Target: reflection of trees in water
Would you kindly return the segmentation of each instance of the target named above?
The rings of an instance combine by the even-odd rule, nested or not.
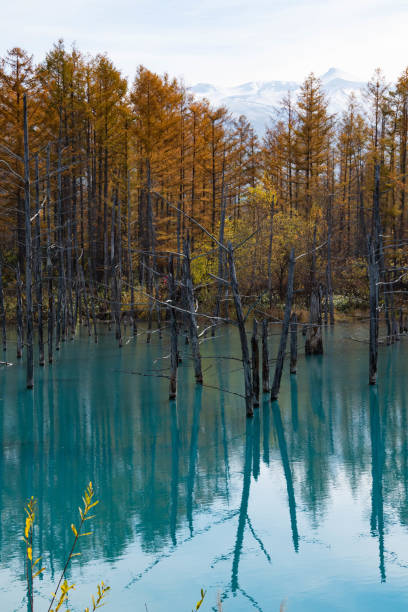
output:
[[[380,420],[380,410],[378,402],[377,389],[370,387],[369,394],[370,426],[372,453],[372,506],[370,522],[371,532],[373,536],[377,535],[379,544],[379,565],[381,581],[385,582],[386,578],[384,556],[384,512],[383,489],[384,449],[384,442],[382,428]]]
[[[260,478],[263,468],[274,469],[277,461],[282,465],[287,491],[288,515],[295,551],[299,548],[296,507],[306,508],[316,527],[325,511],[332,483],[336,482],[339,464],[354,492],[365,474],[372,473],[371,533],[378,539],[380,575],[385,580],[384,541],[387,505],[397,512],[401,523],[408,526],[408,487],[407,406],[398,346],[388,348],[377,395],[367,388],[365,372],[358,385],[359,365],[344,362],[340,377],[332,356],[304,360],[297,376],[287,377],[279,405],[264,401],[252,420],[245,422],[238,400],[219,391],[196,388],[189,383],[189,370],[180,368],[180,392],[176,405],[164,401],[158,379],[111,374],[124,357],[115,357],[115,363],[101,374],[100,365],[89,358],[71,361],[69,378],[75,382],[57,380],[57,366],[45,370],[32,394],[16,392],[6,375],[0,378],[0,394],[4,399],[0,417],[0,501],[1,505],[0,534],[3,560],[15,556],[15,544],[20,534],[23,503],[31,492],[40,498],[39,522],[41,529],[40,553],[51,552],[46,565],[56,572],[71,541],[69,527],[85,482],[92,478],[101,500],[91,546],[78,561],[82,563],[97,556],[115,560],[137,536],[143,549],[159,559],[204,530],[196,527],[198,513],[210,512],[220,499],[228,511],[209,517],[210,525],[222,520],[237,521],[235,539],[231,546],[231,592],[240,590],[239,567],[245,537],[253,538],[268,561],[268,553],[247,513],[252,481]],[[232,374],[224,363],[213,371],[219,388],[233,388],[241,373]],[[231,494],[234,490],[240,465],[242,470],[239,501]],[[227,340],[213,349],[221,354],[233,354]]]
[[[283,469],[285,477],[288,497],[290,520],[294,548],[297,553],[299,549],[299,537],[297,525],[296,508],[295,494],[293,484],[292,473],[289,460],[285,436],[280,409],[277,402],[272,402],[272,409],[278,440]]]
[[[194,516],[197,508],[204,513],[219,499],[226,500],[229,495],[229,452],[237,452],[242,443],[242,415],[237,413],[235,419],[230,420],[223,401],[221,407],[214,392],[206,393],[207,404],[202,408],[202,390],[185,385],[177,408],[162,400],[157,380],[147,377],[141,381],[129,376],[102,376],[91,359],[85,363],[80,360],[71,362],[70,379],[82,382],[71,385],[53,378],[53,369],[45,370],[32,394],[21,394],[8,385],[8,377],[1,377],[2,398],[9,397],[2,407],[0,415],[0,454],[1,500],[0,535],[7,531],[7,539],[1,539],[3,560],[15,555],[15,544],[20,535],[23,507],[27,496],[33,493],[39,498],[39,522],[41,529],[40,551],[51,551],[47,564],[53,572],[59,569],[70,542],[69,524],[73,521],[84,483],[92,479],[100,499],[92,544],[77,561],[81,564],[94,557],[116,559],[137,535],[144,550],[155,553],[178,540],[178,532],[189,526],[190,534],[194,533]],[[131,401],[137,392],[145,401]],[[123,409],[123,398],[127,399],[127,408]]]

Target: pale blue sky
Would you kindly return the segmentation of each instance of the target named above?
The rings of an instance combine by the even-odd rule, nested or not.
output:
[[[209,82],[219,85],[231,85],[253,80],[302,80],[311,70],[320,75],[333,65],[366,80],[379,65],[390,80],[395,78],[408,63],[408,0],[251,0],[197,0],[193,2],[181,0],[71,0],[60,2],[49,0],[3,0],[0,28],[0,55],[13,46],[20,46],[31,52],[38,61],[58,38],[63,37],[69,47],[74,41],[81,50],[92,53],[106,51],[118,67],[127,75],[133,77],[137,65],[141,63],[153,70],[184,78],[187,84]]]

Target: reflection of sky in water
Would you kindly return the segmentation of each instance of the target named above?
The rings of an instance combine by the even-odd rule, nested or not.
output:
[[[24,500],[32,493],[39,498],[38,553],[43,554],[47,573],[38,584],[41,598],[52,590],[50,578],[57,575],[72,537],[69,527],[87,480],[92,479],[101,502],[87,551],[74,561],[70,577],[78,586],[71,599],[72,610],[83,610],[101,578],[112,586],[106,609],[143,610],[146,601],[149,611],[191,609],[201,587],[208,589],[204,610],[214,607],[218,591],[223,595],[225,611],[279,610],[280,601],[287,599],[288,609],[317,612],[329,610],[405,610],[408,603],[408,505],[407,501],[408,459],[404,364],[407,357],[406,339],[392,347],[381,347],[378,392],[367,386],[367,345],[346,339],[364,332],[339,326],[327,339],[325,359],[300,357],[297,378],[284,374],[279,404],[263,403],[252,421],[246,421],[241,398],[210,388],[195,390],[191,364],[186,355],[179,376],[178,404],[168,404],[166,378],[134,376],[126,372],[167,368],[167,360],[152,361],[167,353],[167,340],[155,338],[151,346],[129,343],[120,352],[106,335],[96,347],[86,336],[64,346],[54,365],[40,372],[33,395],[24,390],[24,365],[0,370],[0,508],[0,609],[24,611],[21,532]],[[242,383],[238,362],[224,359],[217,366],[213,356],[239,355],[238,339],[232,330],[221,329],[218,338],[201,344],[207,384],[241,393]]]

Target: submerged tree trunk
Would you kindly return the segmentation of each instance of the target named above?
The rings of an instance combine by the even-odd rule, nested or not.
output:
[[[263,393],[268,393],[270,390],[269,365],[269,358],[268,343],[267,339],[268,335],[268,323],[265,318],[262,322],[262,385]]]
[[[17,293],[16,308],[17,339],[17,348],[16,355],[17,359],[22,359],[23,343],[23,318],[22,295],[22,284],[20,270],[20,265],[17,261],[16,274],[16,289]]]
[[[295,264],[294,249],[292,248],[290,255],[289,267],[288,271],[287,292],[286,301],[279,348],[278,353],[274,377],[271,392],[271,399],[272,401],[277,399],[279,392],[286,348],[293,298],[293,292],[294,272]]]
[[[310,305],[310,317],[309,324],[307,329],[305,347],[305,351],[306,355],[310,355],[323,354],[322,328],[321,313],[321,294],[320,289],[316,283],[312,289]]]
[[[327,257],[326,278],[326,282],[328,303],[329,317],[330,321],[330,325],[334,325],[334,304],[333,299],[332,276],[331,251],[332,218],[332,195],[329,199],[328,223],[327,246]]]
[[[41,240],[40,217],[40,204],[39,183],[40,179],[39,174],[39,164],[38,153],[35,156],[35,167],[36,185],[35,192],[36,196],[35,201],[35,209],[36,213],[35,224],[35,278],[36,288],[38,337],[39,359],[39,365],[44,367],[44,351],[43,328],[43,301],[42,278],[42,263]]]
[[[202,369],[196,318],[195,312],[193,283],[192,282],[190,264],[190,248],[189,239],[184,241],[184,255],[183,264],[184,278],[186,302],[186,306],[188,311],[189,333],[194,364],[195,378],[198,385],[203,383]]]
[[[223,194],[221,202],[221,213],[219,235],[219,242],[220,244],[218,252],[218,278],[223,279],[224,275],[224,268],[225,252],[221,245],[223,245],[224,241],[224,228],[225,224],[226,202],[226,198]],[[216,323],[212,326],[212,336],[216,335],[215,334],[215,326],[218,322],[217,320],[220,315],[220,310],[222,294],[224,289],[224,283],[220,279],[218,282],[215,310]]]
[[[169,397],[170,400],[176,399],[177,394],[177,379],[178,357],[178,328],[177,324],[176,311],[172,306],[175,306],[175,301],[176,291],[174,275],[174,267],[173,256],[170,256],[169,263],[168,278],[168,282],[170,302],[169,312],[170,316],[170,332],[171,336],[170,351],[170,374]]]
[[[246,410],[247,417],[253,417],[253,400],[251,376],[251,369],[248,345],[245,327],[245,322],[242,309],[241,297],[239,292],[234,260],[232,243],[228,243],[228,259],[231,285],[234,301],[241,344],[242,360],[244,371],[245,392]]]
[[[6,351],[7,347],[6,321],[6,316],[4,303],[3,280],[3,270],[2,259],[0,255],[0,315],[2,334],[2,341],[3,351]]]
[[[297,368],[297,329],[298,325],[296,313],[292,313],[290,321],[290,374],[296,374]]]
[[[47,322],[48,340],[48,362],[52,364],[53,358],[53,340],[54,318],[54,307],[53,284],[53,280],[52,276],[53,272],[51,245],[51,213],[50,209],[51,205],[50,169],[50,146],[48,145],[47,149],[46,172],[46,194],[47,228],[47,255],[48,301],[48,317]]]
[[[369,240],[369,259],[368,263],[369,283],[370,323],[369,346],[369,384],[372,385],[376,384],[377,378],[378,344],[378,286],[379,276],[378,265],[376,257],[374,242],[371,237]]]
[[[31,229],[30,189],[29,149],[28,134],[27,101],[26,95],[24,94],[24,183],[25,205],[25,234],[26,250],[25,273],[26,295],[26,326],[27,336],[26,340],[27,350],[27,362],[26,385],[28,389],[32,389],[34,385],[33,352],[33,316],[32,293],[32,252]]]
[[[253,397],[254,407],[258,407],[259,405],[260,382],[259,367],[259,347],[257,333],[257,322],[254,317],[253,324],[253,331],[251,339],[252,365],[252,379]]]
[[[131,310],[132,330],[133,337],[137,337],[137,325],[135,308],[134,289],[134,284],[133,261],[131,243],[131,213],[130,176],[130,172],[128,172],[127,179],[127,238],[128,260],[128,279],[130,287],[130,296],[131,302],[130,306]]]

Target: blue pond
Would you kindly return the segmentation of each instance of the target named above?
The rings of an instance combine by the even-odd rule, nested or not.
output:
[[[177,402],[168,403],[168,337],[154,334],[148,346],[143,335],[118,349],[112,335],[102,328],[98,346],[82,331],[73,342],[65,342],[52,365],[37,371],[34,392],[25,390],[25,363],[16,363],[12,342],[6,358],[14,365],[0,368],[0,611],[27,610],[24,577],[24,545],[21,541],[26,499],[33,494],[39,501],[34,556],[41,556],[46,572],[36,583],[37,611],[45,610],[72,541],[71,523],[76,522],[83,489],[91,479],[100,502],[92,523],[93,535],[81,540],[81,555],[73,560],[68,579],[76,584],[69,606],[72,611],[83,611],[101,579],[111,586],[105,609],[126,612],[190,612],[203,586],[207,591],[202,610],[215,610],[218,593],[225,612],[277,611],[285,600],[287,612],[380,611],[406,612],[408,605],[408,509],[407,382],[408,338],[390,347],[380,346],[378,388],[367,385],[368,344],[354,340],[366,338],[367,327],[339,325],[325,332],[325,356],[311,358],[299,357],[297,376],[290,376],[285,366],[279,404],[264,399],[252,420],[245,419],[242,373],[239,358],[238,336],[233,328],[222,328],[201,344],[206,387],[195,388],[191,359],[184,344]],[[278,335],[271,336],[272,356],[276,350]]]

